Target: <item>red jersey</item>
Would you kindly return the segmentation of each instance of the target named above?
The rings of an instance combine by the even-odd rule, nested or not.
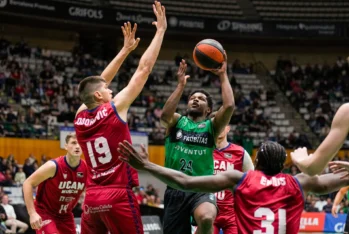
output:
[[[75,129],[78,141],[82,149],[90,174],[87,180],[87,188],[92,187],[104,186],[113,187],[120,187],[131,188],[139,185],[138,174],[136,170],[132,168],[126,163],[122,162],[118,158],[120,154],[117,151],[119,142],[126,140],[131,143],[131,137],[127,123],[120,118],[116,110],[115,104],[111,100],[111,102],[103,104],[91,110],[85,110],[78,113],[74,121]]]
[[[266,175],[261,171],[247,171],[235,189],[235,206],[236,218],[240,234],[260,233],[275,234],[297,234],[300,226],[300,220],[304,207],[304,203],[303,192],[297,179],[290,175],[281,173],[273,176]]]
[[[219,150],[217,149],[214,150],[214,173],[215,175],[221,172],[230,170],[234,170],[242,171],[243,165],[244,153],[245,151],[243,147],[230,143],[229,143],[227,147]],[[220,210],[230,208],[233,210],[234,206],[234,201],[232,192],[229,190],[225,190],[220,192],[216,193],[217,200],[217,204]]]
[[[81,160],[79,165],[77,167],[73,168],[70,167],[66,160],[66,156],[62,156],[52,161],[56,164],[56,172],[54,177],[50,178],[39,184],[35,201],[35,207],[48,213],[54,216],[58,216],[72,213],[72,210],[76,205],[81,194],[84,190],[87,177],[87,167],[85,161]]]

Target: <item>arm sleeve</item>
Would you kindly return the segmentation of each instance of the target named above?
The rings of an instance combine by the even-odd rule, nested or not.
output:
[[[249,170],[254,170],[254,165],[252,161],[251,157],[247,151],[245,150],[244,149],[243,164],[243,172],[245,172]]]

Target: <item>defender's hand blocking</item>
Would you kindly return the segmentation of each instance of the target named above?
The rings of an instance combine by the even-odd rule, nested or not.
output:
[[[157,19],[157,21],[155,21],[151,24],[155,25],[158,31],[166,31],[167,27],[167,23],[165,7],[161,5],[161,3],[157,1],[155,1],[153,5],[153,10],[155,15]]]
[[[140,40],[140,38],[135,39],[135,35],[137,28],[137,24],[135,23],[133,28],[132,30],[132,26],[130,22],[124,23],[124,26],[121,26],[121,27],[124,37],[124,48],[125,48],[130,51],[134,50],[137,47]]]
[[[32,229],[40,229],[42,225],[42,219],[39,214],[35,212],[35,214],[34,212],[31,216],[30,214],[30,224]]]
[[[291,152],[291,157],[293,164],[294,164],[302,171],[303,166],[304,162],[309,156],[307,152],[307,148],[305,147],[304,147],[296,149],[294,152]]]
[[[227,55],[225,49],[224,52],[224,62],[223,62],[221,67],[218,69],[211,70],[212,73],[218,76],[220,76],[226,73],[227,73]]]
[[[118,151],[121,155],[119,158],[120,160],[129,164],[136,169],[140,170],[144,169],[145,165],[149,162],[149,157],[143,145],[141,145],[142,151],[143,152],[137,152],[135,148],[127,141],[123,141],[123,143],[119,143],[119,148],[117,149]]]
[[[329,162],[329,164],[328,164],[331,170],[334,174],[342,173],[345,172],[343,176],[341,176],[341,179],[348,178],[349,176],[349,162],[345,161],[331,161],[333,162]]]
[[[186,85],[188,77],[189,79],[190,77],[189,75],[185,75],[187,67],[187,65],[185,61],[186,60],[182,60],[180,63],[180,64],[177,74],[178,83],[184,85]]]

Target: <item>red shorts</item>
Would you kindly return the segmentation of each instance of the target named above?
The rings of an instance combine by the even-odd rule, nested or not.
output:
[[[36,234],[65,234],[67,233],[72,234],[76,234],[76,229],[74,219],[74,217],[72,213],[58,218],[49,214],[46,212],[39,209],[36,209],[37,213],[41,216],[42,220],[42,227],[38,230],[36,230]]]
[[[236,225],[235,214],[234,209],[229,207],[229,209],[218,206],[219,207],[219,211],[218,215],[215,220],[214,225],[214,234],[218,234],[220,233],[220,229],[222,229],[224,234],[238,234],[237,223]]]
[[[85,201],[83,207],[83,211],[81,223],[81,234],[105,234],[109,231],[112,234],[126,233],[129,234],[143,234],[143,227],[141,219],[140,209],[136,197],[131,189],[119,188],[107,188],[103,189],[90,189],[86,191]]]

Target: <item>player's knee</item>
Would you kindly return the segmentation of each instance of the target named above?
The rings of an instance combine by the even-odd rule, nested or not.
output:
[[[200,214],[198,217],[198,220],[196,220],[199,226],[203,227],[212,226],[214,222],[216,214],[215,216],[215,214],[211,212],[207,212],[207,213]]]

